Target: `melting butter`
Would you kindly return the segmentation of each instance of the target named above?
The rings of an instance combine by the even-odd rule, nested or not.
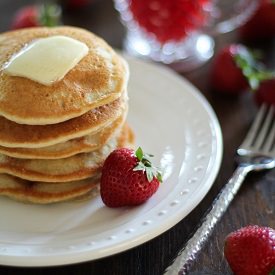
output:
[[[13,56],[4,68],[5,73],[14,76],[18,76],[27,78],[45,85],[50,85],[57,81],[61,80],[71,69],[73,69],[82,58],[87,55],[89,49],[86,44],[72,38],[64,36],[50,36],[52,37],[43,38],[35,40]]]

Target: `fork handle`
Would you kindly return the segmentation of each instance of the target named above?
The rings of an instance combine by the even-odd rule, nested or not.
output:
[[[180,251],[172,263],[166,270],[164,274],[169,275],[187,274],[188,271],[197,254],[202,248],[205,243],[212,232],[214,227],[220,219],[227,209],[240,187],[246,175],[251,171],[250,166],[238,166],[237,168],[228,182],[222,189],[214,201],[212,205],[201,220],[201,224],[191,238],[187,242],[183,248]]]

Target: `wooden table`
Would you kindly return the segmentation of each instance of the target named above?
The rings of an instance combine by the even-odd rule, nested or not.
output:
[[[256,109],[252,95],[248,93],[236,98],[232,98],[212,93],[208,87],[208,76],[211,62],[205,65],[191,73],[185,75],[206,97],[214,109],[220,122],[224,140],[224,154],[220,172],[210,191],[199,205],[184,219],[165,233],[144,244],[125,252],[102,259],[69,266],[45,268],[26,268],[0,267],[0,274],[6,275],[17,274],[57,274],[61,275],[75,274],[79,275],[94,274],[105,274],[120,275],[133,274],[145,275],[162,274],[165,269],[186,241],[188,237],[196,228],[202,216],[210,206],[213,200],[234,170],[234,152],[242,140],[254,116]],[[202,274],[221,275],[232,274],[223,256],[223,246],[226,235],[237,228],[250,224],[255,224],[275,227],[274,211],[275,207],[275,170],[267,173],[251,174],[247,179],[222,220],[216,227],[210,239],[197,258],[189,274]],[[121,48],[124,34],[124,29],[119,21],[111,0],[98,0],[88,9],[73,13],[65,12],[63,20],[64,24],[73,25],[84,27],[98,34],[107,40],[113,47]],[[0,32],[7,30],[13,13],[19,7],[29,3],[29,0],[0,0]],[[236,40],[234,34],[223,35],[217,38],[217,48]],[[275,48],[274,45],[263,45],[267,48],[268,65],[274,68],[275,64],[274,52]]]

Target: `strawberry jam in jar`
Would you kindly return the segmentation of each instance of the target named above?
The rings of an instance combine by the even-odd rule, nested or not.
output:
[[[164,44],[170,41],[178,42],[188,37],[191,32],[200,29],[207,21],[207,11],[209,11],[211,0],[149,0],[145,1],[139,0],[131,0],[129,3],[129,10],[132,14],[134,20],[144,31],[153,36],[160,44]]]
[[[186,72],[198,67],[212,57],[214,49],[214,41],[213,37],[217,34],[230,31],[244,23],[246,20],[256,8],[258,0],[157,0],[114,0],[115,4],[115,8],[119,11],[122,23],[126,26],[127,34],[124,43],[124,48],[129,54],[167,64],[177,71]]]

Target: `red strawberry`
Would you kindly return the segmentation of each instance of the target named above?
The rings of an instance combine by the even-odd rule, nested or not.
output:
[[[32,27],[43,26],[53,26],[58,25],[61,13],[61,10],[59,6],[55,5],[29,5],[31,6],[26,6],[18,10],[12,20],[11,27],[12,29],[16,29]]]
[[[225,241],[224,253],[227,260],[231,268],[235,275],[268,275],[272,270],[275,266],[275,230],[271,228],[267,227],[260,227],[256,225],[251,225],[240,229],[228,235]]]
[[[225,47],[219,52],[217,54],[214,61],[210,78],[210,83],[212,88],[217,91],[225,93],[233,94],[237,94],[249,87],[248,86],[248,83],[243,73],[241,68],[237,65],[236,61],[236,57],[242,54],[242,52],[246,52],[246,48],[239,44],[232,44]]]
[[[244,46],[240,44],[232,44],[225,47],[218,52],[215,59],[213,63],[212,70],[210,76],[210,84],[213,90],[229,94],[238,94],[246,89],[250,86],[252,89],[256,89],[261,81],[271,78],[273,74],[268,71],[264,69],[255,56]]]
[[[274,105],[275,107],[275,78],[269,80],[267,80],[261,83],[259,87],[255,92],[255,96],[256,102],[260,105],[263,103],[265,103],[269,105]]]
[[[170,41],[178,41],[186,37],[190,32],[199,28],[205,24],[206,20],[206,15],[205,8],[212,1],[208,0],[187,1],[177,0],[148,0],[144,1],[140,0],[130,0],[130,9],[136,22],[146,31],[151,34],[153,34],[160,43],[164,43]]]
[[[270,39],[274,38],[275,34],[275,1],[273,0],[261,0],[258,8],[253,16],[249,19],[247,23],[240,28],[240,35],[243,40],[248,41],[257,41],[266,39]]]
[[[100,187],[101,196],[104,203],[110,207],[115,207],[139,205],[144,202],[154,194],[157,190],[161,181],[162,181],[160,172],[154,167],[148,159],[151,155],[144,154],[140,147],[135,153],[132,149],[123,148],[114,150],[107,158],[103,166]]]
[[[24,28],[31,27],[39,26],[39,19],[38,21],[39,15],[39,11],[37,7],[38,6],[33,5],[31,6],[27,6],[17,11],[13,19],[11,28],[14,29]]]

